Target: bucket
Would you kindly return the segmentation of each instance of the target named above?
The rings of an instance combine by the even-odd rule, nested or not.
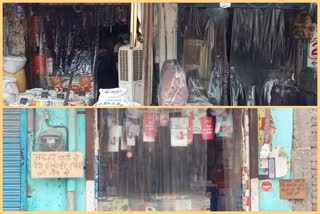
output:
[[[16,79],[12,77],[10,77],[4,76],[3,79],[3,92],[10,94],[18,94],[19,92],[16,82]]]
[[[9,94],[5,92],[3,92],[3,101],[5,101],[7,106],[8,105],[15,103],[13,102],[16,102],[16,95],[12,94]]]
[[[84,102],[86,106],[90,106],[91,105],[90,100],[91,99],[87,96],[79,96],[79,100],[80,99]]]
[[[49,101],[49,105],[54,106],[64,106],[64,99],[52,98],[54,99],[50,99]]]
[[[85,106],[85,101],[81,99],[77,98],[78,99],[74,99],[68,102],[68,106]]]
[[[27,60],[25,57],[11,56],[4,56],[3,59],[3,70],[8,73],[14,74],[19,71],[23,69]]]
[[[22,94],[19,94],[18,93],[17,98],[16,100],[19,104],[22,98],[26,98],[27,99],[27,103],[24,105],[31,106],[33,105],[34,97],[34,95],[25,93],[20,93]]]
[[[8,105],[11,106],[15,107],[22,106],[29,106],[26,104],[22,104],[18,102],[15,102],[15,103]]]
[[[32,88],[34,89],[29,89],[25,91],[25,93],[34,95],[35,96],[41,96],[41,95],[43,91],[43,89],[41,88]]]
[[[49,106],[49,99],[47,98],[35,98],[34,101],[33,105],[36,106]]]
[[[16,79],[16,83],[19,93],[21,93],[25,91],[26,89],[26,73],[24,69],[21,70],[15,73],[11,73],[4,71],[3,75],[9,77],[15,78]]]

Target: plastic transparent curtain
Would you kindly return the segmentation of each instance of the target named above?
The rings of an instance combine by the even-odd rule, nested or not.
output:
[[[162,127],[157,127],[157,136],[153,139],[146,140],[155,142],[146,142],[142,134],[144,115],[148,110],[138,109],[130,109],[128,110],[100,110],[100,116],[103,133],[101,137],[100,150],[99,183],[99,196],[107,201],[112,201],[112,210],[122,209],[115,205],[116,202],[126,204],[129,210],[144,210],[148,207],[152,207],[157,210],[205,210],[205,197],[207,157],[206,159],[207,148],[206,141],[204,141],[198,136],[194,136],[193,142],[189,146],[176,147],[170,146],[170,126]],[[117,152],[111,152],[112,148],[108,147],[107,141],[111,126],[122,125],[122,131],[125,132],[130,129],[123,124],[129,121],[139,127],[138,134],[135,138],[135,146],[130,146],[125,149],[120,145]],[[181,110],[167,110],[171,117],[181,117]],[[155,110],[148,111],[152,114]]]
[[[240,117],[241,109],[237,112],[214,109],[195,109],[202,114],[214,120],[213,124],[218,123],[223,127],[227,127],[226,131],[216,134],[213,140],[205,140],[201,134],[193,134],[193,140],[186,145],[182,146],[173,145],[172,132],[172,118],[187,118],[189,109],[100,109],[99,114],[100,145],[99,149],[98,210],[156,210],[160,211],[181,210],[207,210],[206,199],[206,189],[207,179],[213,182],[218,182],[216,171],[222,171],[220,182],[226,184],[219,188],[220,194],[219,198],[214,198],[219,202],[218,210],[241,210],[241,146]],[[112,146],[110,144],[116,135],[115,127],[122,127],[120,140]],[[212,176],[207,174],[208,164],[214,167]],[[155,131],[155,137],[146,136],[147,132],[151,133]],[[134,142],[129,138],[134,135]],[[186,125],[181,122],[181,126]]]

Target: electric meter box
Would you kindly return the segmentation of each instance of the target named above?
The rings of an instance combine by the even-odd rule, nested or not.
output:
[[[63,134],[60,130],[52,129],[48,129],[40,134],[38,142],[39,146],[39,150],[37,151],[66,151],[66,146],[64,142],[64,138]]]

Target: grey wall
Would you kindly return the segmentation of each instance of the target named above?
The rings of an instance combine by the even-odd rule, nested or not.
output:
[[[291,168],[293,177],[298,179],[302,178],[306,180],[306,184],[307,196],[305,200],[296,200],[292,201],[293,205],[293,209],[296,211],[301,211],[305,210],[310,211],[317,211],[317,109],[294,109],[294,125],[292,159],[292,163]]]

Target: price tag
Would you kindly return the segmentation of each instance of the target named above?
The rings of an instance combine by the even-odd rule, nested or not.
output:
[[[26,105],[28,101],[28,99],[26,98],[21,98],[20,100],[20,104]]]
[[[57,97],[59,99],[64,99],[64,94],[58,94]]]
[[[48,98],[49,94],[46,90],[45,92],[42,92],[41,97],[42,98]]]

